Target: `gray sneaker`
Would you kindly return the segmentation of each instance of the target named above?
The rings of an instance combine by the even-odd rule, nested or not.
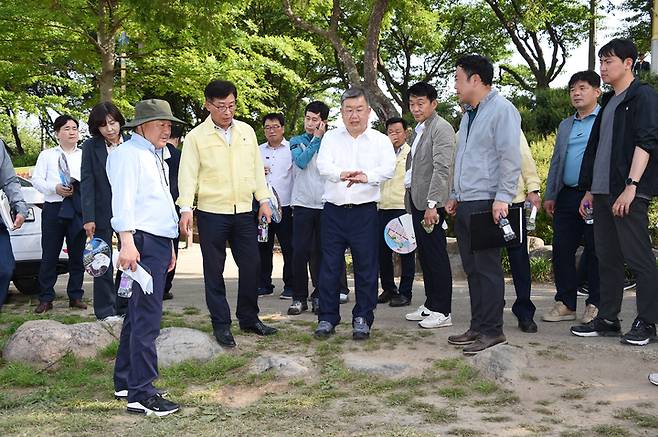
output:
[[[335,332],[335,326],[330,323],[331,322],[325,321],[320,321],[314,332],[314,336],[319,339],[325,339],[334,334]]]
[[[356,317],[353,321],[353,340],[364,340],[370,338],[370,328],[363,317]]]

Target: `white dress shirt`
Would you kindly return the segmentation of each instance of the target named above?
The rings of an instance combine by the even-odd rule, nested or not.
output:
[[[416,149],[424,131],[425,127],[425,121],[416,126],[415,131],[416,135],[412,144],[410,153],[412,159],[410,168],[406,171],[404,180],[405,188],[410,188],[412,180],[413,158],[415,154]]]
[[[178,237],[178,218],[169,189],[169,173],[168,166],[164,159],[164,149],[155,150],[155,146],[138,134],[134,133],[131,139],[125,142],[114,152],[107,157],[106,170],[112,189],[112,214],[111,225],[116,232],[133,231],[138,230],[162,237],[173,238]]]
[[[317,160],[317,166],[320,174],[326,178],[323,200],[337,205],[360,204],[380,201],[380,182],[393,178],[396,162],[396,156],[390,139],[385,135],[371,128],[367,128],[364,133],[354,139],[344,126],[328,131],[323,137]],[[368,183],[357,183],[348,188],[348,181],[340,181],[340,175],[342,171],[358,171],[366,173]]]
[[[214,126],[217,131],[222,135],[225,140],[226,144],[230,145],[232,132],[233,123],[232,123],[228,126],[229,127],[225,129],[215,124]]]
[[[273,187],[278,195],[281,206],[290,206],[293,186],[293,164],[292,157],[288,141],[284,139],[278,148],[272,148],[266,143],[260,144],[260,151],[264,166],[268,166],[270,170],[266,177],[268,184]]]
[[[66,152],[59,146],[53,148],[44,150],[39,155],[35,167],[32,173],[31,181],[35,189],[42,193],[46,202],[61,202],[64,198],[56,193],[56,186],[62,183],[59,171],[59,159],[62,153],[66,156],[67,162],[69,167],[71,178],[80,181],[81,177],[81,166],[82,150],[76,146],[71,152]]]

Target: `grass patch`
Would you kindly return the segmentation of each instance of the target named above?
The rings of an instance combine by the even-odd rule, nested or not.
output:
[[[385,404],[389,406],[400,406],[405,405],[409,403],[413,397],[411,393],[407,392],[396,392],[388,395],[385,399]]]
[[[484,435],[484,433],[480,431],[472,429],[464,428],[454,428],[448,431],[448,435],[452,435],[460,437],[475,437],[479,436]]]
[[[580,400],[585,398],[585,393],[584,395],[583,389],[570,389],[562,393],[560,397],[563,399],[568,400]]]
[[[631,408],[626,408],[628,409],[623,409],[616,412],[613,417],[619,419],[629,421],[641,428],[650,428],[654,429],[658,428],[658,417],[650,414],[641,413]]]
[[[456,370],[460,366],[465,364],[463,359],[459,358],[447,358],[443,359],[435,360],[432,366],[437,369],[440,369],[449,371]]]
[[[457,387],[445,387],[447,388],[442,388],[438,390],[439,395],[446,398],[453,399],[460,399],[467,396],[466,392],[463,388]]]
[[[483,421],[488,422],[500,423],[512,421],[513,419],[508,416],[487,416],[482,418]]]
[[[115,340],[99,351],[97,356],[100,358],[109,359],[115,359],[117,354],[118,350],[119,343],[118,340]]]
[[[630,437],[631,435],[629,431],[624,428],[617,425],[609,424],[602,424],[602,425],[593,426],[592,430],[596,436],[605,437]]]

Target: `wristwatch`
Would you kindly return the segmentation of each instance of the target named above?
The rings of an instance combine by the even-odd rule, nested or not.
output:
[[[437,202],[432,200],[428,200],[427,205],[429,209],[432,209],[436,208]]]
[[[629,177],[625,181],[625,185],[628,186],[632,185],[639,186],[639,181],[636,181]]]

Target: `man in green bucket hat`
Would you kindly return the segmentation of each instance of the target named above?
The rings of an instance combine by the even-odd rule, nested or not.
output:
[[[162,314],[162,300],[167,272],[174,268],[176,260],[171,240],[178,236],[178,217],[169,189],[168,170],[163,151],[170,136],[172,123],[185,123],[173,116],[169,103],[158,99],[149,99],[138,102],[135,107],[135,118],[124,126],[133,129],[133,137],[108,157],[106,167],[108,178],[112,187],[112,227],[119,234],[121,245],[117,264],[126,276],[143,269],[151,275],[151,283],[122,277],[122,285],[130,294],[127,313],[123,324],[114,372],[115,397],[128,399],[128,412],[164,416],[178,411],[180,406],[162,397],[152,383],[158,376],[155,340],[159,334]]]

